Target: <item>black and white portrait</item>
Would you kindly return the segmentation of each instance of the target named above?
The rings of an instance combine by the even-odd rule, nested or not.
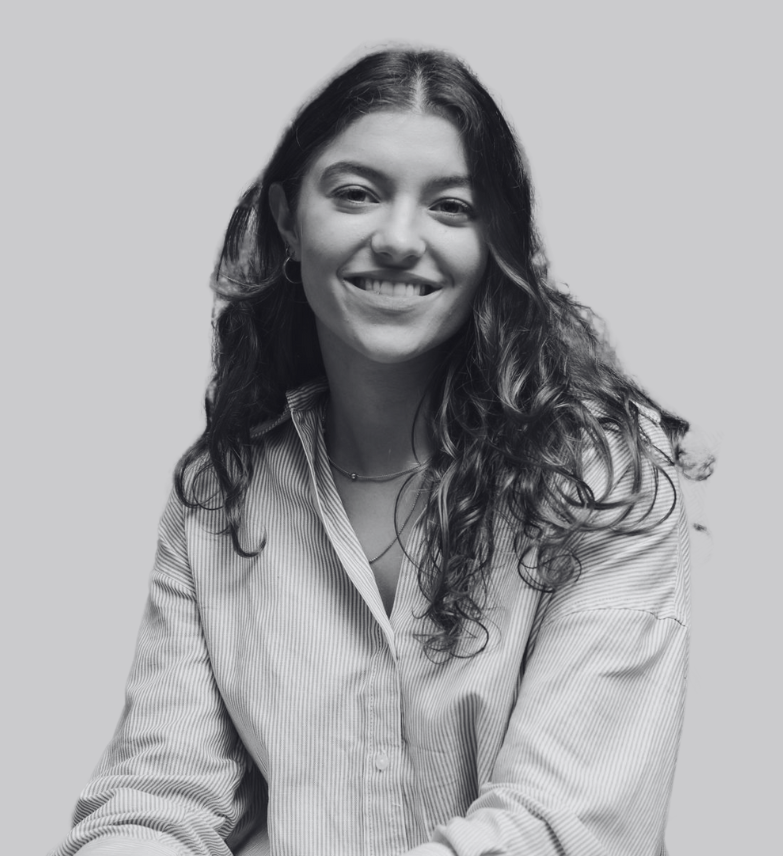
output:
[[[50,3],[11,11],[3,28],[6,105],[3,211],[5,298],[5,596],[7,811],[12,850],[71,856],[304,856],[315,853],[360,856],[645,856],[771,852],[779,743],[773,612],[780,592],[776,543],[778,307],[774,258],[780,177],[773,19],[763,4],[486,4],[398,3],[382,8],[341,0],[325,6]]]

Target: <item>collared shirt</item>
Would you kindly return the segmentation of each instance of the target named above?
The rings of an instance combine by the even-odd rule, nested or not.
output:
[[[243,559],[220,530],[219,513],[184,507],[173,494],[161,519],[158,550],[125,706],[117,731],[76,808],[74,828],[55,856],[214,856],[236,853],[281,856],[498,856],[660,856],[683,710],[688,630],[687,529],[681,501],[664,520],[643,534],[589,533],[578,541],[579,576],[552,595],[542,594],[519,576],[510,532],[499,532],[483,617],[490,639],[481,654],[436,662],[426,656],[421,637],[434,629],[422,616],[426,606],[412,561],[404,558],[391,616],[386,614],[371,568],[346,515],[329,469],[322,429],[324,386],[312,383],[289,395],[286,414],[263,431],[241,533],[244,545],[267,541],[258,555]],[[671,467],[659,482],[658,510],[671,506],[677,478]],[[655,446],[667,448],[662,429],[647,415],[647,430]],[[407,550],[415,558],[423,536],[417,523]],[[586,479],[597,484],[606,476],[589,464]]]

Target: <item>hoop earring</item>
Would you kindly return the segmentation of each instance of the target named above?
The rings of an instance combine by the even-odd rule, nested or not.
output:
[[[296,279],[292,278],[289,273],[288,268],[289,263],[296,261],[291,252],[290,248],[286,247],[286,257],[282,266],[282,272],[285,279],[292,284],[302,284],[301,271],[300,272],[300,278]]]

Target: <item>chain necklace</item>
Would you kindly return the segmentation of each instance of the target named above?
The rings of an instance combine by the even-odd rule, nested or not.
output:
[[[365,476],[346,470],[333,461],[327,450],[326,455],[329,464],[339,474],[353,482],[368,482],[379,483],[388,482],[404,476],[412,474],[424,469],[429,465],[431,458],[406,469],[393,473],[376,476]],[[411,519],[417,504],[416,497],[400,529],[390,543],[379,553],[372,558],[368,557],[368,563],[371,565],[379,560],[391,550],[395,543],[399,542],[401,536]],[[322,420],[324,440],[326,446],[326,415],[324,411]]]
[[[394,539],[382,551],[372,558],[368,558],[368,563],[371,565],[386,555],[399,540],[402,534],[411,518],[416,507],[417,502],[415,498],[414,502],[399,531],[395,533]]]
[[[327,452],[327,458],[331,466],[339,473],[352,481],[374,482],[378,483],[390,481],[405,475],[411,474],[424,468],[429,464],[429,458],[426,462],[419,463],[407,469],[392,473],[378,476],[364,476],[354,472],[347,471],[334,462]]]
[[[422,470],[429,464],[429,460],[402,471],[381,476],[362,476],[345,470],[340,467],[329,457],[327,452],[327,458],[331,466],[342,475],[352,481],[377,482],[386,482]],[[417,504],[417,499],[415,499],[400,529],[390,543],[379,553],[372,558],[368,558],[368,563],[372,564],[386,555],[399,540],[403,532],[410,521]]]
[[[403,476],[411,474],[425,468],[430,462],[431,458],[406,469],[392,473],[378,476],[366,476],[360,475],[356,472],[349,471],[343,468],[332,459],[327,450],[326,455],[329,464],[339,473],[346,478],[355,482],[359,481],[368,482],[381,483],[394,480]],[[321,416],[322,431],[324,440],[324,446],[327,447],[327,433],[326,429],[327,413],[329,403],[328,401]]]

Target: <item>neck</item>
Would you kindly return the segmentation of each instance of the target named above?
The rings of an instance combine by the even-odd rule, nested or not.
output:
[[[428,423],[427,385],[434,367],[432,358],[396,364],[380,364],[354,358],[342,361],[337,354],[324,354],[324,363],[330,388],[330,401],[326,420],[327,446],[331,459],[346,470],[365,476],[379,476],[400,471],[428,459],[434,450]]]

